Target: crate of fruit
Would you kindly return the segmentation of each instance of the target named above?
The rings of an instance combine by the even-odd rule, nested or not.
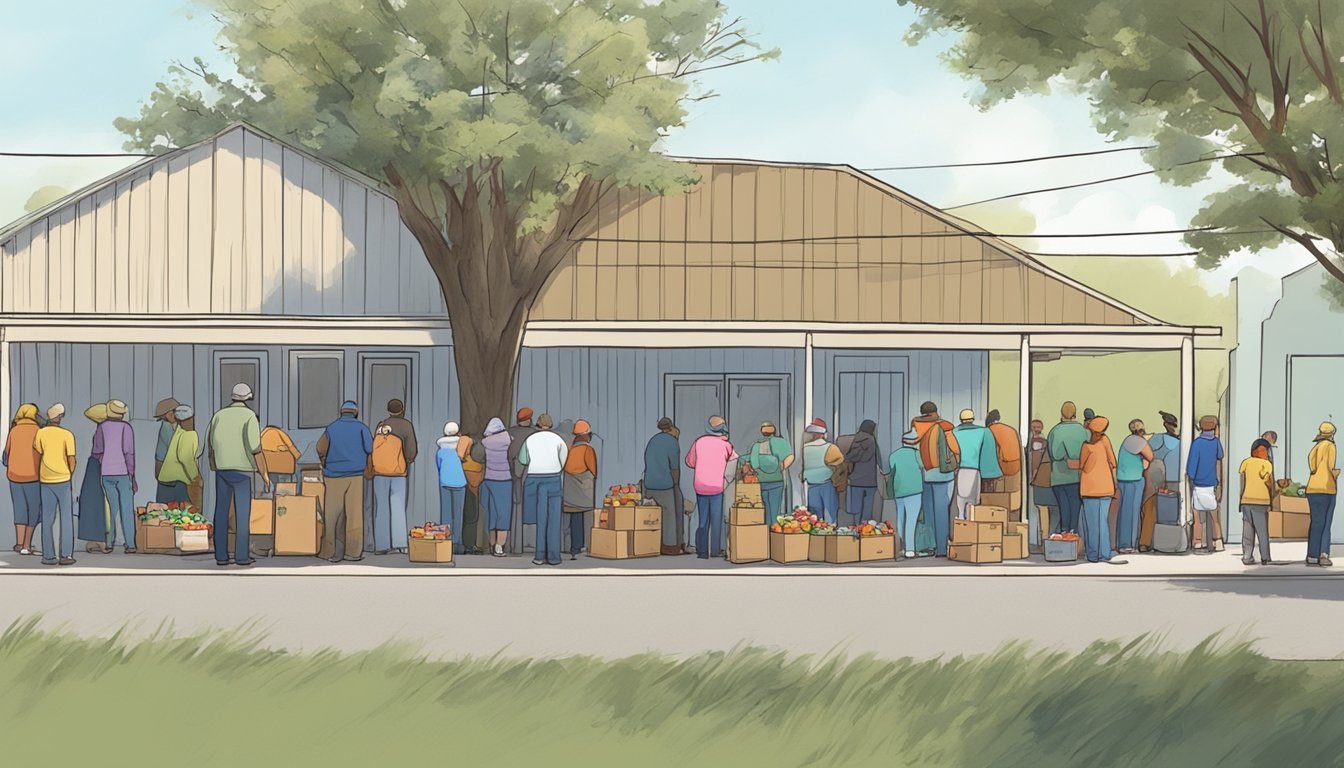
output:
[[[1077,534],[1069,533],[1060,534],[1056,533],[1044,542],[1044,554],[1046,562],[1073,562],[1077,560],[1080,541]]]
[[[423,563],[452,564],[453,550],[452,530],[447,524],[426,523],[411,529],[408,553],[409,562]]]

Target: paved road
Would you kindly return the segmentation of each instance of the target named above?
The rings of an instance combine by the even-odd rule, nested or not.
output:
[[[537,577],[482,575],[377,577],[215,574],[39,576],[11,573],[0,576],[0,622],[41,614],[48,626],[63,625],[84,634],[105,635],[132,621],[138,634],[150,632],[169,622],[178,633],[254,622],[271,647],[365,649],[392,640],[412,642],[431,654],[594,655],[617,657],[647,651],[686,654],[747,643],[805,652],[847,651],[918,657],[988,652],[1008,641],[1025,640],[1049,647],[1078,650],[1093,641],[1159,633],[1171,647],[1188,648],[1214,632],[1246,633],[1264,653],[1280,658],[1333,658],[1344,654],[1344,577],[1297,575],[1118,579],[1095,576],[1039,578],[802,574],[786,577],[716,574]]]

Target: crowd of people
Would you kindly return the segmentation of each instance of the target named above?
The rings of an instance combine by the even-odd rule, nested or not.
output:
[[[689,555],[686,517],[698,511],[693,552],[700,558],[723,557],[725,497],[731,484],[753,476],[768,518],[787,513],[794,472],[806,490],[805,507],[827,522],[855,524],[882,519],[886,500],[893,502],[904,557],[947,557],[953,519],[966,519],[985,493],[1009,493],[1028,486],[1025,510],[1032,543],[1060,533],[1081,536],[1087,561],[1124,564],[1123,556],[1154,548],[1158,496],[1180,498],[1178,418],[1162,412],[1163,431],[1150,436],[1142,419],[1131,420],[1117,448],[1107,435],[1110,419],[1065,401],[1051,430],[1035,419],[1026,441],[992,409],[979,424],[973,410],[960,410],[956,425],[942,417],[934,402],[925,402],[893,452],[881,452],[875,421],[863,420],[853,434],[835,437],[823,418],[809,422],[799,451],[768,421],[750,446],[733,447],[726,418],[714,415],[683,455],[680,429],[668,418],[660,419],[645,449],[641,494],[662,509],[662,555]],[[492,417],[477,440],[450,421],[434,444],[440,521],[452,530],[455,554],[507,555],[509,532],[535,525],[535,566],[555,566],[584,552],[588,514],[598,506],[598,459],[590,423],[581,419],[560,435],[551,415],[521,408],[510,427]],[[124,401],[113,400],[90,407],[83,415],[96,425],[78,493],[73,490],[77,463],[74,435],[64,425],[65,405],[22,404],[15,413],[3,454],[14,510],[17,553],[35,555],[34,532],[42,528],[42,563],[71,566],[77,537],[89,553],[111,553],[119,538],[126,553],[137,553],[135,495],[139,493],[134,433]],[[246,383],[232,388],[230,405],[211,415],[204,442],[197,436],[194,408],[169,397],[156,406],[155,501],[203,507],[202,457],[215,478],[214,528],[236,534],[215,536],[215,560],[220,566],[253,564],[248,511],[255,492],[300,479],[300,452],[288,434],[274,425],[261,428]],[[335,563],[406,551],[408,480],[419,454],[417,433],[400,400],[391,400],[385,418],[370,429],[353,400],[344,402],[317,442],[326,526],[318,557]],[[1217,417],[1204,416],[1186,462],[1199,553],[1222,549],[1220,515],[1224,454]],[[1267,520],[1274,497],[1282,491],[1273,461],[1277,435],[1268,431],[1240,465],[1244,563],[1271,563]],[[1336,491],[1335,427],[1323,422],[1308,459],[1311,475],[1305,491],[1311,512],[1307,564],[1330,566],[1329,543]],[[682,470],[689,471],[694,500],[682,499]]]

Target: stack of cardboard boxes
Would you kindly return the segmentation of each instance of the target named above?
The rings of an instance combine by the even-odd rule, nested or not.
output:
[[[1019,560],[1027,558],[1027,523],[1009,521],[1009,509],[1001,506],[981,504],[968,507],[968,520],[953,520],[948,558],[953,561],[979,564],[1000,563],[1006,560]]]
[[[254,533],[262,533],[257,527],[273,507],[274,514],[271,529],[274,535],[274,554],[284,556],[316,556],[320,550],[324,529],[324,520],[322,516],[322,500],[325,494],[325,487],[320,475],[310,477],[305,472],[300,485],[282,483],[276,484],[274,501],[269,503],[265,500],[253,500],[251,519]]]
[[[1310,509],[1306,498],[1301,496],[1296,497],[1279,494],[1274,497],[1269,516],[1269,535],[1271,539],[1294,540],[1302,540],[1308,537],[1310,522]]]
[[[661,509],[655,505],[622,505],[605,507],[598,513],[595,526],[591,531],[589,555],[596,558],[617,560],[657,556],[660,554],[661,538]]]
[[[765,510],[759,499],[753,500],[749,495],[743,496],[739,495],[738,503],[729,509],[728,560],[733,563],[749,563],[758,562],[768,559],[770,555],[770,532],[765,520]],[[742,485],[738,485],[741,494]]]

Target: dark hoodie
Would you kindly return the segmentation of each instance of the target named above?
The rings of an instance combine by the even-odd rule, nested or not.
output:
[[[845,460],[850,466],[849,485],[858,487],[873,488],[878,485],[879,468],[878,459],[880,452],[875,435],[876,423],[870,420],[864,420],[845,453]]]

